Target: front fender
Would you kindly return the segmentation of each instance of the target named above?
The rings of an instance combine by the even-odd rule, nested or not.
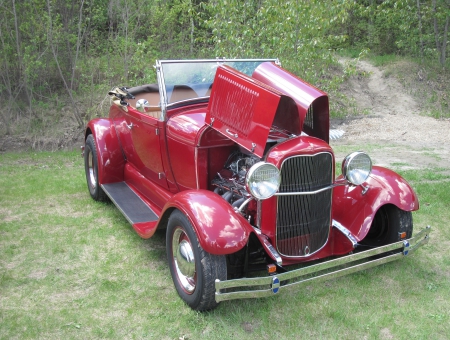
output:
[[[196,232],[199,242],[203,249],[209,253],[217,255],[222,255],[234,253],[243,248],[247,243],[252,228],[246,219],[234,211],[231,205],[218,195],[210,191],[204,190],[190,190],[180,192],[174,195],[165,205],[161,217],[165,216],[175,209],[179,209],[187,216]]]
[[[364,195],[362,186],[353,186],[349,185],[336,187],[333,191],[333,209],[332,214],[333,218],[344,226],[360,241],[366,236],[376,213],[381,206],[388,204],[392,204],[405,211],[414,211],[419,208],[419,204],[417,196],[410,185],[398,174],[388,169],[374,165],[371,175],[364,185],[368,187],[368,191]]]
[[[98,179],[100,184],[112,183],[122,181],[124,172],[125,159],[121,149],[118,137],[114,125],[110,119],[104,118],[98,118],[90,121],[87,125],[85,133],[85,139],[90,134],[92,134],[97,148],[98,174]]]

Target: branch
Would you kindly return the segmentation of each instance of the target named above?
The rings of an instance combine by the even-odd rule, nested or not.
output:
[[[49,44],[51,47],[52,53],[58,69],[61,78],[67,91],[72,103],[72,106],[74,110],[74,116],[80,128],[84,125],[81,116],[78,111],[78,108],[73,98],[72,93],[68,86],[60,66],[53,41],[52,30],[53,29],[52,24],[52,18],[49,0],[47,0],[48,13],[49,17],[49,30],[48,34]]]

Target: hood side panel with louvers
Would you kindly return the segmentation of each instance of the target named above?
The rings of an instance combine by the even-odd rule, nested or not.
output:
[[[233,140],[240,145],[260,157],[262,157],[272,123],[278,107],[282,94],[266,85],[243,74],[229,67],[221,65],[217,70],[206,115],[205,122],[224,135]]]

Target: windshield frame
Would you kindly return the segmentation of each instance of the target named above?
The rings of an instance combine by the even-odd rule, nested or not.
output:
[[[161,111],[160,120],[163,121],[166,119],[168,109],[182,105],[182,103],[187,102],[197,101],[200,99],[208,100],[209,96],[199,97],[169,103],[169,101],[166,84],[166,78],[164,75],[164,65],[175,64],[184,64],[215,63],[219,66],[221,65],[239,62],[249,62],[247,63],[258,62],[262,63],[265,62],[273,62],[278,65],[281,65],[278,59],[263,59],[265,58],[257,59],[233,59],[217,58],[215,59],[203,59],[181,60],[156,60],[155,68],[157,73],[157,79],[159,88],[160,100]]]

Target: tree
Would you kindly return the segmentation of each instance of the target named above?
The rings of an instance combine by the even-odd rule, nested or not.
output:
[[[72,47],[68,38],[69,32],[68,26],[66,26],[67,31],[63,30],[60,31],[60,36],[55,36],[57,32],[53,24],[53,15],[50,0],[47,0],[48,20],[48,30],[47,34],[49,47],[50,47],[60,76],[71,102],[74,116],[79,127],[83,127],[84,123],[73,95],[73,86],[79,50],[81,37],[82,11],[85,0],[81,0],[79,11],[78,30],[75,45],[75,58],[69,58],[69,63],[68,67],[72,69],[70,80],[68,84],[67,77],[60,64],[57,46],[57,39],[62,37],[65,38],[69,49],[68,53],[72,52]]]
[[[440,64],[445,67],[448,35],[448,31],[450,18],[450,1],[441,2],[441,11],[437,11],[436,0],[433,0],[433,23],[434,31],[435,35],[436,47],[439,57]],[[438,21],[440,20],[445,22],[444,27],[442,32],[443,33],[439,32]]]

